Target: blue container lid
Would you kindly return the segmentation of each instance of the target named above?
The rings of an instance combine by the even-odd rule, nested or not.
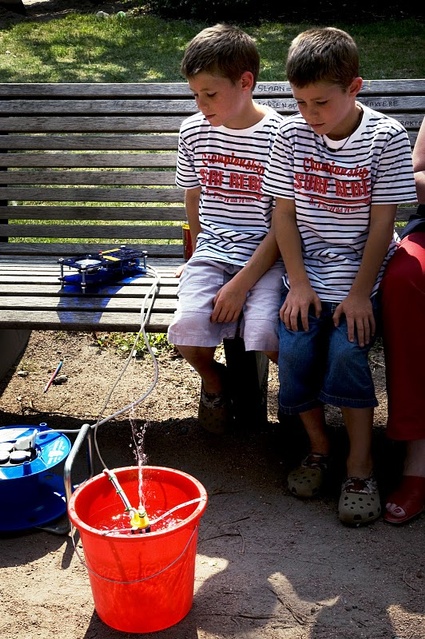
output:
[[[71,448],[71,444],[68,438],[64,435],[49,428],[44,423],[37,426],[8,426],[0,428],[0,444],[13,443],[17,443],[22,442],[29,438],[34,438],[34,445],[33,454],[26,461],[14,463],[9,460],[4,463],[0,463],[0,481],[10,479],[28,478],[29,475],[35,475],[46,471],[55,467],[65,460],[69,453]]]
[[[46,424],[35,426],[20,425],[0,427],[0,448],[2,452],[0,464],[0,531],[5,532],[22,530],[44,525],[66,514],[66,502],[63,475],[55,473],[53,469],[65,460],[71,449],[71,443],[65,435],[48,428]]]

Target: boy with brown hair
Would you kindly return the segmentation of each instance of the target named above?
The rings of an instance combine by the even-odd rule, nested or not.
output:
[[[263,351],[276,361],[278,346],[278,320],[282,267],[274,235],[270,232],[273,198],[263,193],[261,187],[273,140],[282,117],[272,109],[255,102],[252,95],[259,73],[260,58],[253,38],[237,27],[221,23],[200,32],[187,47],[180,67],[194,95],[199,111],[182,122],[179,138],[176,184],[185,190],[185,205],[194,251],[181,276],[178,292],[178,307],[167,337],[200,375],[202,384],[198,415],[201,426],[210,432],[221,433],[232,423],[232,410],[226,387],[226,368],[214,359],[216,348],[224,338],[234,338],[239,330],[247,351]]]
[[[264,191],[277,199],[274,217],[276,237],[285,265],[283,302],[280,311],[279,346],[279,408],[283,415],[299,415],[310,440],[310,451],[299,467],[288,475],[288,488],[299,498],[313,497],[320,491],[328,468],[330,449],[324,410],[325,403],[340,407],[348,434],[349,449],[338,508],[340,521],[349,525],[367,524],[378,518],[381,511],[379,491],[373,471],[371,444],[374,409],[377,403],[367,355],[374,342],[378,307],[378,290],[385,266],[395,249],[394,226],[397,204],[416,200],[410,145],[406,130],[400,123],[361,104],[356,99],[363,82],[359,74],[359,58],[356,44],[349,34],[339,29],[329,27],[306,30],[294,39],[288,53],[286,71],[299,112],[281,123],[263,185]]]

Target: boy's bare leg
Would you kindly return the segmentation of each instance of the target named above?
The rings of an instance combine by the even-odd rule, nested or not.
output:
[[[315,408],[299,414],[310,441],[310,449],[312,453],[317,453],[323,455],[329,455],[329,440],[326,431],[326,427],[324,409],[321,405]]]
[[[222,377],[220,374],[220,370],[214,359],[215,347],[204,347],[182,346],[176,346],[183,358],[195,369],[202,379],[205,392],[209,394],[219,394],[223,392],[223,386]]]
[[[211,433],[218,434],[223,434],[233,421],[233,415],[226,390],[223,385],[223,371],[225,371],[225,367],[217,363],[214,358],[215,347],[203,347],[177,346],[181,354],[191,366],[195,369],[202,379],[202,384],[201,393],[198,411],[198,417],[199,423],[203,429]]]
[[[348,434],[350,446],[347,462],[347,476],[364,479],[370,476],[373,470],[373,463],[371,450],[372,446],[372,433],[374,409],[372,407],[368,408],[354,408],[342,407],[342,413]]]

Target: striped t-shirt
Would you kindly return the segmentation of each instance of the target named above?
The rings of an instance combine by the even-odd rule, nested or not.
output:
[[[338,303],[346,297],[358,272],[369,230],[370,208],[372,204],[387,204],[415,202],[417,198],[412,165],[411,148],[406,130],[398,121],[362,105],[363,117],[359,128],[345,141],[333,142],[317,135],[299,114],[285,119],[279,129],[263,184],[264,192],[275,197],[293,200],[295,204],[297,224],[301,238],[304,263],[311,284],[321,300]],[[396,247],[397,236],[394,235],[371,294],[376,293],[386,264]],[[341,150],[330,150],[331,143]],[[286,274],[283,281],[289,286]]]
[[[187,189],[201,187],[199,214],[201,229],[197,239],[196,250],[192,259],[209,259],[241,266],[246,263],[269,230],[274,199],[262,192],[262,179],[269,159],[273,141],[283,117],[273,110],[269,109],[261,121],[246,129],[229,129],[224,126],[213,127],[200,112],[189,117],[182,124],[180,129],[176,181],[177,186]]]

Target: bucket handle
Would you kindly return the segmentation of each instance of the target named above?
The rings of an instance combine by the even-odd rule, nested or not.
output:
[[[87,570],[90,573],[96,577],[105,581],[113,583],[119,583],[125,585],[137,584],[155,578],[168,570],[180,560],[186,552],[190,545],[194,536],[198,529],[198,525],[195,526],[184,548],[178,557],[172,560],[171,563],[155,573],[146,577],[139,579],[127,581],[119,581],[114,579],[110,579],[99,574],[95,571],[89,568],[86,562],[85,562],[78,549],[75,540],[75,535],[76,527],[72,525],[70,534],[74,549],[78,559]]]

